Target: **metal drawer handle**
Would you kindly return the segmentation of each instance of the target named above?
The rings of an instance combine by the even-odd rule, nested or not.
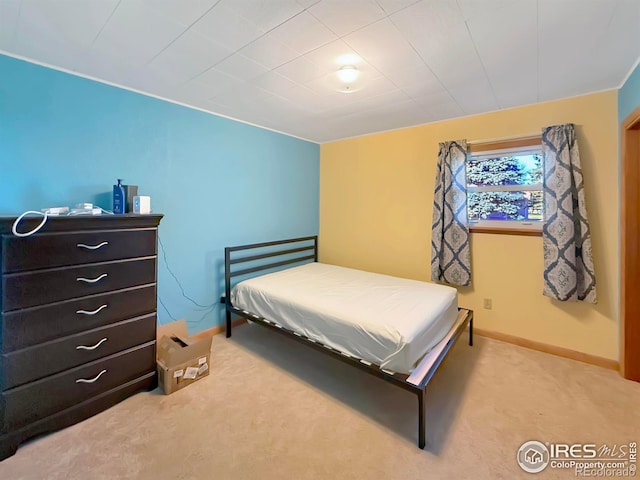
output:
[[[103,304],[95,310],[91,311],[83,310],[77,310],[76,312],[77,314],[90,315],[94,315],[98,313],[102,310],[106,308],[107,308],[108,305],[107,304]]]
[[[97,376],[92,379],[78,379],[74,382],[77,383],[93,383],[97,381],[103,374],[107,372],[106,368],[105,370],[104,368]]]
[[[99,347],[102,343],[106,342],[108,339],[107,337],[103,337],[99,342],[94,345],[90,347],[82,345],[76,346],[76,349],[79,350],[90,350],[88,351],[94,350]]]
[[[82,243],[78,243],[76,247],[83,248],[89,250],[95,250],[100,249],[100,248],[109,244],[109,242],[105,241],[95,245],[87,245]]]
[[[79,281],[87,283],[94,283],[98,282],[104,278],[108,276],[107,272],[93,279],[89,279],[81,277],[76,278],[77,281]]]

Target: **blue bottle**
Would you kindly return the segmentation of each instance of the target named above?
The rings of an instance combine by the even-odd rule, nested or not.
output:
[[[124,187],[121,183],[122,179],[117,179],[118,184],[113,186],[113,214],[124,214],[125,212],[126,196]]]

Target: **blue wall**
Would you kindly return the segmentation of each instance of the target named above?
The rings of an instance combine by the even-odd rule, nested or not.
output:
[[[621,88],[618,95],[618,110],[620,123],[637,107],[640,106],[640,63]]]
[[[90,202],[111,210],[111,191],[117,177],[124,179],[124,183],[139,185],[139,194],[150,195],[153,212],[165,214],[159,230],[169,266],[180,281],[187,295],[202,305],[214,305],[223,290],[223,250],[224,246],[317,234],[319,219],[319,145],[64,73],[0,55],[0,214],[15,214],[25,210]],[[193,305],[181,295],[179,286],[169,273],[160,254],[158,294],[171,316],[159,305],[159,322],[164,323],[174,318],[187,318],[192,334],[222,322],[223,311],[219,304],[206,310]]]

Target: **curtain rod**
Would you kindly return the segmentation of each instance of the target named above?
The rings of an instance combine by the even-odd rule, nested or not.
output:
[[[523,140],[536,139],[541,137],[543,133],[539,132],[540,133],[530,133],[512,136],[496,138],[468,141],[467,142],[468,145],[476,145],[490,143],[507,142],[505,141]]]

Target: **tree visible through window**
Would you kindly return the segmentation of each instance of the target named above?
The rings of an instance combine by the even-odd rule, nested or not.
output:
[[[542,194],[543,162],[540,149],[521,149],[516,149],[488,152],[468,157],[466,170],[467,188],[468,217],[470,224],[490,226],[504,226],[512,228],[516,226],[535,228],[540,228],[543,218],[543,198]]]

